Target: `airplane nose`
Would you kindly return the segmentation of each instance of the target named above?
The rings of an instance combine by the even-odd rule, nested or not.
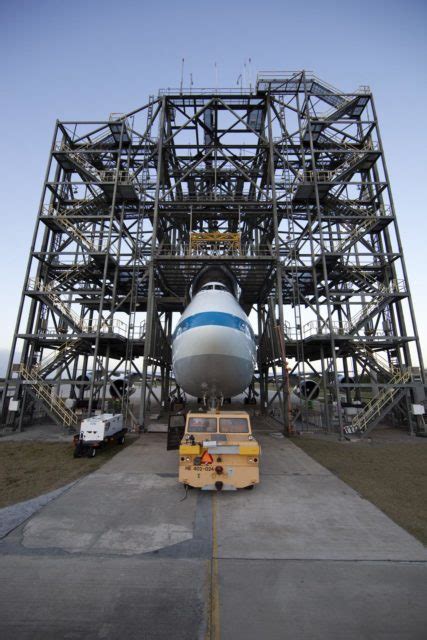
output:
[[[248,319],[244,316],[236,301],[227,297],[223,299],[219,298],[213,293],[199,293],[192,302],[194,313],[187,314],[178,325],[173,339],[172,350],[173,367],[178,384],[190,395],[198,397],[204,395],[230,397],[237,395],[250,384],[253,375],[256,347]],[[214,308],[219,299],[223,308],[218,310]]]
[[[188,393],[197,397],[205,393],[230,397],[237,395],[251,383],[253,372],[253,366],[252,361],[246,358],[223,354],[205,354],[176,359],[174,363],[175,374],[181,385]]]

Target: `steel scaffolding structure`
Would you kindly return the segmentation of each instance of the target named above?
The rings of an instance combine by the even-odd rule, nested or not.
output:
[[[350,433],[366,433],[390,411],[411,430],[425,428],[411,416],[411,404],[423,399],[423,364],[401,244],[372,94],[367,86],[345,94],[307,72],[259,74],[255,89],[167,89],[130,114],[113,114],[105,122],[57,122],[21,300],[6,384],[13,386],[15,403],[8,408],[7,393],[3,397],[4,419],[20,424],[37,402],[59,423],[75,426],[82,411],[104,410],[113,399],[136,425],[144,426],[150,396],[166,409],[175,384],[171,372],[171,336],[174,313],[184,311],[193,277],[207,264],[227,264],[235,274],[241,289],[241,303],[246,312],[256,314],[259,344],[256,383],[263,412],[274,410],[288,432],[295,423],[315,420],[319,427]],[[137,377],[141,383],[139,412],[130,406],[128,389]],[[299,408],[291,407],[289,381],[294,375],[301,389]],[[160,379],[160,394],[155,391],[155,381]],[[317,384],[303,387],[309,377]],[[124,379],[114,381],[118,371]]]

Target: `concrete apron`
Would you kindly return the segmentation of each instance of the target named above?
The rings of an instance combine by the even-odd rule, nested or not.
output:
[[[0,637],[5,638],[185,638],[293,638],[424,638],[424,611],[427,555],[424,547],[387,517],[290,442],[264,433],[259,436],[263,450],[261,484],[252,491],[213,494],[191,491],[186,495],[177,481],[177,452],[165,452],[165,434],[148,434],[53,501],[4,539],[0,546]]]

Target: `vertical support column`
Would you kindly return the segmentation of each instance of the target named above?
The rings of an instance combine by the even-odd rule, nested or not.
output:
[[[17,315],[11,347],[2,398],[0,408],[0,422],[6,419],[5,413],[6,411],[7,394],[8,388],[12,380],[12,373],[13,361],[15,354],[19,331],[21,323],[23,310],[26,297],[25,293],[30,273],[39,229],[40,221],[47,184],[52,164],[53,155],[58,129],[59,122],[56,121],[47,165],[44,180],[44,185],[39,204],[38,214],[33,233],[29,257],[23,283],[19,307]],[[24,362],[23,357],[28,349],[28,344],[27,342],[21,356],[21,362]],[[21,386],[17,380],[15,394],[16,398],[19,391]],[[31,308],[33,316],[36,305],[33,302]],[[41,270],[41,264],[37,269]],[[29,321],[32,319],[30,315]]]
[[[169,394],[170,378],[171,364],[169,361],[164,364],[164,371],[163,402],[163,406],[166,410],[169,409]],[[166,312],[165,331],[167,341],[170,346],[171,343],[172,314],[172,312]]]
[[[309,104],[309,98],[306,81],[305,72],[303,72],[303,79],[305,99],[307,126],[309,134],[309,139],[313,176],[318,225],[319,227],[319,235],[321,247],[321,256],[322,270],[325,288],[325,294],[330,335],[330,341],[334,373],[335,390],[337,401],[337,409],[340,433],[340,438],[343,438],[343,420],[339,386],[337,372],[336,346],[334,336],[332,313],[329,290],[327,266],[325,256],[325,245],[322,227],[323,222],[319,196],[318,184],[316,168],[316,155],[314,149],[313,137],[311,125],[311,120]]]
[[[107,238],[107,242],[106,253],[104,261],[103,276],[100,300],[98,310],[98,315],[95,345],[93,356],[93,374],[91,378],[88,408],[88,415],[91,415],[94,396],[94,389],[96,374],[96,363],[99,351],[100,336],[102,324],[102,317],[104,302],[108,269],[108,262],[111,242],[112,232],[117,194],[119,175],[121,164],[121,156],[123,144],[123,136],[125,125],[125,121],[123,119],[120,134],[120,138],[116,166],[116,172],[110,210],[109,227]],[[108,377],[108,370],[106,374]]]
[[[282,269],[280,261],[280,242],[276,192],[275,179],[274,156],[274,150],[272,126],[271,105],[271,97],[268,93],[266,100],[268,124],[269,160],[269,170],[272,199],[274,234],[276,250],[276,300],[278,305],[279,317],[279,328],[282,338],[284,335],[283,293],[282,290]],[[289,397],[287,379],[288,372],[282,355],[282,387],[283,395],[282,410],[284,430],[287,434],[291,427],[289,419],[290,414],[289,409]]]
[[[408,295],[408,301],[411,320],[414,332],[417,353],[420,369],[421,378],[424,385],[426,384],[423,355],[421,349],[418,330],[415,315],[409,284],[408,277],[399,228],[397,222],[393,196],[391,191],[388,171],[385,159],[381,135],[379,129],[377,115],[373,97],[371,94],[371,104],[378,138],[378,142],[382,158],[384,173],[386,179],[391,208],[393,215],[395,233],[401,260],[402,270]]]
[[[155,291],[155,262],[157,239],[157,233],[159,210],[160,191],[162,178],[163,144],[165,119],[166,99],[163,95],[160,117],[157,170],[153,219],[152,238],[150,260],[148,267],[148,293],[146,319],[146,328],[141,389],[139,421],[141,429],[145,427],[147,374],[148,362],[151,355],[152,347],[152,340],[154,317],[156,310],[154,295]]]
[[[258,337],[259,341],[258,348],[258,361],[259,377],[260,399],[260,408],[262,413],[265,414],[268,397],[268,386],[266,382],[266,374],[268,377],[268,366],[263,359],[263,356],[266,357],[262,343],[262,339],[265,328],[264,315],[264,306],[259,304],[257,309],[258,331]],[[267,374],[266,371],[266,365],[267,367]]]
[[[106,374],[104,378],[102,386],[101,401],[101,406],[100,408],[103,413],[105,406],[106,395],[108,380],[109,365],[110,353],[110,344],[107,344],[106,354],[105,361],[105,365],[104,367]],[[123,392],[123,397],[125,393],[125,386]]]

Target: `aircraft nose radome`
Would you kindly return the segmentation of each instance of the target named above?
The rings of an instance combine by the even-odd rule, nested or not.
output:
[[[208,331],[206,331],[204,340],[203,345],[203,353],[227,353],[227,346],[230,341],[230,337],[229,332],[222,327],[215,326],[211,326]],[[236,335],[234,339],[240,339],[241,336]]]
[[[251,383],[253,372],[253,366],[251,360],[228,355],[218,355],[209,354],[178,358],[174,363],[175,374],[183,389],[192,395],[199,396],[205,393],[221,394],[225,397],[232,397],[242,392]]]
[[[231,397],[240,394],[250,383],[253,376],[256,347],[252,330],[248,319],[235,299],[222,291],[208,291],[195,296],[177,326],[172,345],[172,358],[176,381],[187,394],[199,397],[203,395]]]

